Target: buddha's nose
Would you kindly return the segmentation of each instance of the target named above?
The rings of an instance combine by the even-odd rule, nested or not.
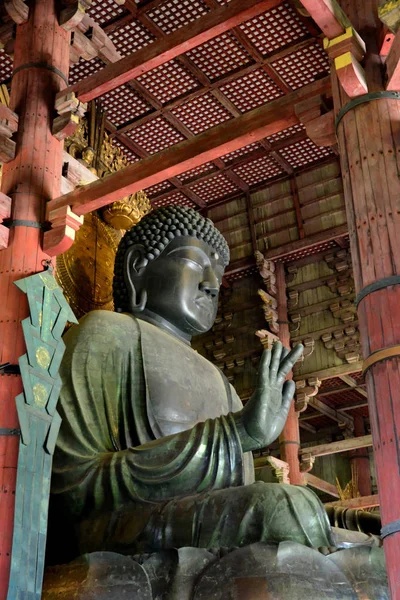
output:
[[[218,295],[219,289],[219,285],[218,280],[214,273],[211,269],[205,269],[204,273],[204,277],[203,281],[199,285],[199,289],[204,293],[214,298]]]

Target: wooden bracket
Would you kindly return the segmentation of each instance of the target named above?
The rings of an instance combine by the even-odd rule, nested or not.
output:
[[[260,340],[265,350],[271,350],[275,342],[280,341],[278,336],[265,329],[255,331],[255,335],[260,338]]]
[[[9,162],[15,158],[16,146],[15,142],[11,138],[14,133],[18,130],[18,115],[12,111],[7,106],[0,104],[0,162],[5,163]]]
[[[11,198],[0,192],[0,250],[8,247],[9,234],[9,230],[6,226],[2,225],[3,220],[11,217]]]
[[[279,483],[288,484],[290,483],[289,468],[289,464],[284,461],[272,456],[268,456],[266,459],[266,463],[272,468],[273,472]]]
[[[12,58],[14,50],[15,34],[15,25],[14,21],[10,20],[9,21],[0,25],[0,44],[6,54]]]
[[[382,23],[392,32],[397,32],[399,28],[400,24],[400,0],[380,0],[377,8],[378,12],[378,16]]]
[[[71,92],[64,95],[59,95],[56,97],[55,108],[59,116],[54,119],[52,129],[52,134],[57,140],[61,141],[73,134],[79,124],[79,120],[85,113],[88,105],[80,102],[73,92]]]
[[[61,27],[67,31],[75,30],[82,21],[85,15],[85,11],[91,6],[93,0],[64,0],[63,4],[67,7],[61,11],[59,18],[59,23]]]
[[[311,398],[317,395],[321,382],[317,377],[311,377],[307,380],[304,379],[296,381],[295,406],[296,412],[303,412],[307,409],[310,398]]]
[[[336,144],[336,138],[334,118],[334,114],[333,110],[328,110],[322,96],[318,95],[313,98],[303,101],[295,105],[295,112],[299,119],[305,126],[308,137],[318,146],[332,146]]]
[[[275,265],[271,260],[265,259],[264,255],[260,252],[256,251],[254,255],[256,260],[256,264],[259,272],[264,282],[267,292],[272,295],[275,296],[277,292],[276,284]]]
[[[366,51],[365,43],[355,30],[351,26],[346,28],[346,32],[333,39],[324,38],[324,48],[334,63],[338,78],[344,90],[349,97],[353,98],[368,93],[368,88],[364,71],[360,63],[364,56]]]
[[[316,457],[310,454],[306,453],[305,453],[301,455],[300,462],[300,469],[301,473],[307,473],[312,470],[315,460]]]
[[[51,256],[55,256],[68,250],[73,244],[75,237],[75,233],[82,225],[84,220],[84,216],[79,216],[72,212],[71,208],[68,206],[53,210],[48,214],[47,219],[52,225],[52,229],[44,233],[43,242],[43,250]]]
[[[24,0],[5,0],[4,7],[8,14],[15,23],[19,25],[27,22],[29,17],[29,8]]]

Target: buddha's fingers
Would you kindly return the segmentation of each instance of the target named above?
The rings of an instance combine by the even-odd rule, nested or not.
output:
[[[279,368],[279,372],[277,378],[277,383],[282,385],[288,374],[292,369],[294,365],[301,356],[303,354],[304,348],[302,344],[297,344],[285,357],[281,362]]]
[[[275,379],[276,376],[280,367],[281,358],[282,352],[283,347],[281,342],[277,341],[278,342],[275,342],[273,346],[271,355],[270,374],[271,379]]]
[[[295,387],[295,382],[292,380],[288,380],[283,384],[282,399],[282,409],[288,412],[294,395],[296,386]]]
[[[261,388],[264,386],[269,384],[269,367],[271,360],[271,350],[264,350],[260,362],[258,371],[258,375],[257,388]]]

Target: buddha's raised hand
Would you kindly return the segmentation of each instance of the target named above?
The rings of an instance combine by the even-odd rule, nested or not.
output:
[[[256,388],[253,394],[242,410],[234,415],[242,445],[244,451],[256,450],[268,446],[279,436],[283,429],[295,390],[295,384],[292,380],[285,381],[286,377],[302,354],[304,347],[300,344],[296,345],[289,353],[280,342],[275,342],[272,349],[264,351],[260,363]]]

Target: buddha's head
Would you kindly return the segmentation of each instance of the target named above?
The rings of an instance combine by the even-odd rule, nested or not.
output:
[[[116,258],[114,274],[114,303],[117,312],[128,312],[137,316],[150,317],[162,326],[168,325],[186,338],[208,331],[214,323],[218,306],[218,296],[224,270],[229,261],[229,248],[226,241],[210,220],[205,218],[191,208],[172,205],[154,211],[147,215],[135,226],[125,234],[119,246]]]

